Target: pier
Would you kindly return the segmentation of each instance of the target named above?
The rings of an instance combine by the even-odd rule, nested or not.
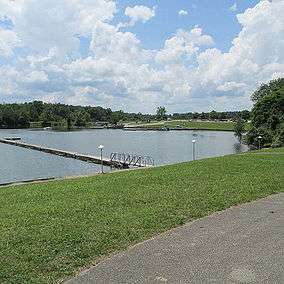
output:
[[[7,137],[9,138],[0,139],[0,143],[16,146],[43,152],[64,157],[71,158],[87,162],[98,164],[104,164],[102,165],[118,168],[129,168],[130,166],[139,167],[147,167],[154,166],[154,161],[151,157],[147,156],[135,155],[131,154],[119,153],[112,153],[109,158],[89,155],[85,154],[80,154],[80,153],[63,150],[57,149],[21,142],[18,141],[22,139],[19,137]]]
[[[64,157],[71,158],[87,162],[96,163],[94,164],[99,164],[103,163],[104,165],[113,167],[118,168],[128,168],[129,166],[127,163],[123,164],[121,162],[113,160],[103,157],[101,161],[101,157],[93,156],[91,155],[81,154],[74,152],[56,149],[43,146],[36,145],[24,143],[22,142],[16,141],[10,138],[11,139],[0,139],[0,143],[2,143],[6,144],[20,147],[30,149],[47,153]]]

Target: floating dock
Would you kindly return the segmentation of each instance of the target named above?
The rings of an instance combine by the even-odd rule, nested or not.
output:
[[[20,147],[30,149],[47,153],[64,157],[71,158],[87,162],[89,162],[97,164],[101,164],[102,161],[104,165],[119,168],[126,168],[129,166],[126,164],[123,165],[121,162],[116,161],[103,157],[101,161],[101,157],[94,156],[83,154],[79,154],[79,153],[62,150],[37,145],[29,144],[21,142],[15,141],[14,139],[10,138],[9,139],[5,138],[6,139],[0,139],[0,143],[2,143],[6,144]]]
[[[3,139],[8,140],[17,141],[21,140],[21,137],[6,137]]]

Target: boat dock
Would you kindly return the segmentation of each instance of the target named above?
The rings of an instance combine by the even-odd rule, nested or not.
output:
[[[94,156],[83,154],[79,154],[79,153],[62,150],[37,145],[29,144],[17,141],[11,138],[9,139],[5,138],[7,139],[0,139],[0,143],[2,143],[6,144],[20,147],[30,149],[47,153],[64,157],[71,158],[79,160],[93,163],[97,164],[101,164],[102,161],[104,165],[118,168],[122,168],[123,167],[127,169],[128,165],[124,165],[120,162],[103,157],[101,161],[101,157]]]

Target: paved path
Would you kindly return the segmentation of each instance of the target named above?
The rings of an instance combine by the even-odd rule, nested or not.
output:
[[[223,211],[190,223],[137,245],[102,262],[90,269],[81,273],[77,278],[68,281],[68,284],[75,283],[208,283],[284,283],[284,192],[270,197]]]

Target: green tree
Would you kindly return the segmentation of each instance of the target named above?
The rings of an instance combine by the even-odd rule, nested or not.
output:
[[[258,141],[257,137],[260,135],[262,136],[262,144],[269,146],[279,146],[284,145],[283,133],[284,131],[284,78],[279,78],[281,79],[274,80],[265,85],[263,85],[252,95],[252,99],[255,103],[252,110],[251,114],[252,128],[249,132],[247,136],[247,140],[248,144],[257,145]]]
[[[234,126],[234,134],[238,139],[240,143],[242,140],[243,135],[245,132],[245,124],[243,120],[239,117],[238,117],[236,122]]]
[[[122,120],[123,120],[124,116],[124,115],[123,111],[115,111],[117,112],[113,112],[111,115],[111,116],[110,120],[112,124],[117,125],[118,122]]]
[[[261,100],[262,98],[268,94],[280,90],[278,89],[284,86],[284,78],[279,78],[269,82],[268,84],[263,84],[253,93],[251,97],[252,101],[256,103],[257,102]]]
[[[42,101],[35,101],[29,104],[29,109],[30,117],[31,121],[38,121],[39,119],[39,117],[42,112],[44,108],[44,105]]]
[[[76,113],[76,120],[75,125],[79,127],[82,127],[87,126],[87,122],[88,124],[91,120],[90,115],[88,112],[84,111],[81,111],[81,110]]]
[[[163,106],[159,106],[157,109],[156,113],[156,117],[158,120],[162,120],[166,118],[167,117],[166,114],[167,112],[165,107]]]
[[[218,115],[216,111],[212,110],[209,115],[209,119],[211,120],[218,119]]]

